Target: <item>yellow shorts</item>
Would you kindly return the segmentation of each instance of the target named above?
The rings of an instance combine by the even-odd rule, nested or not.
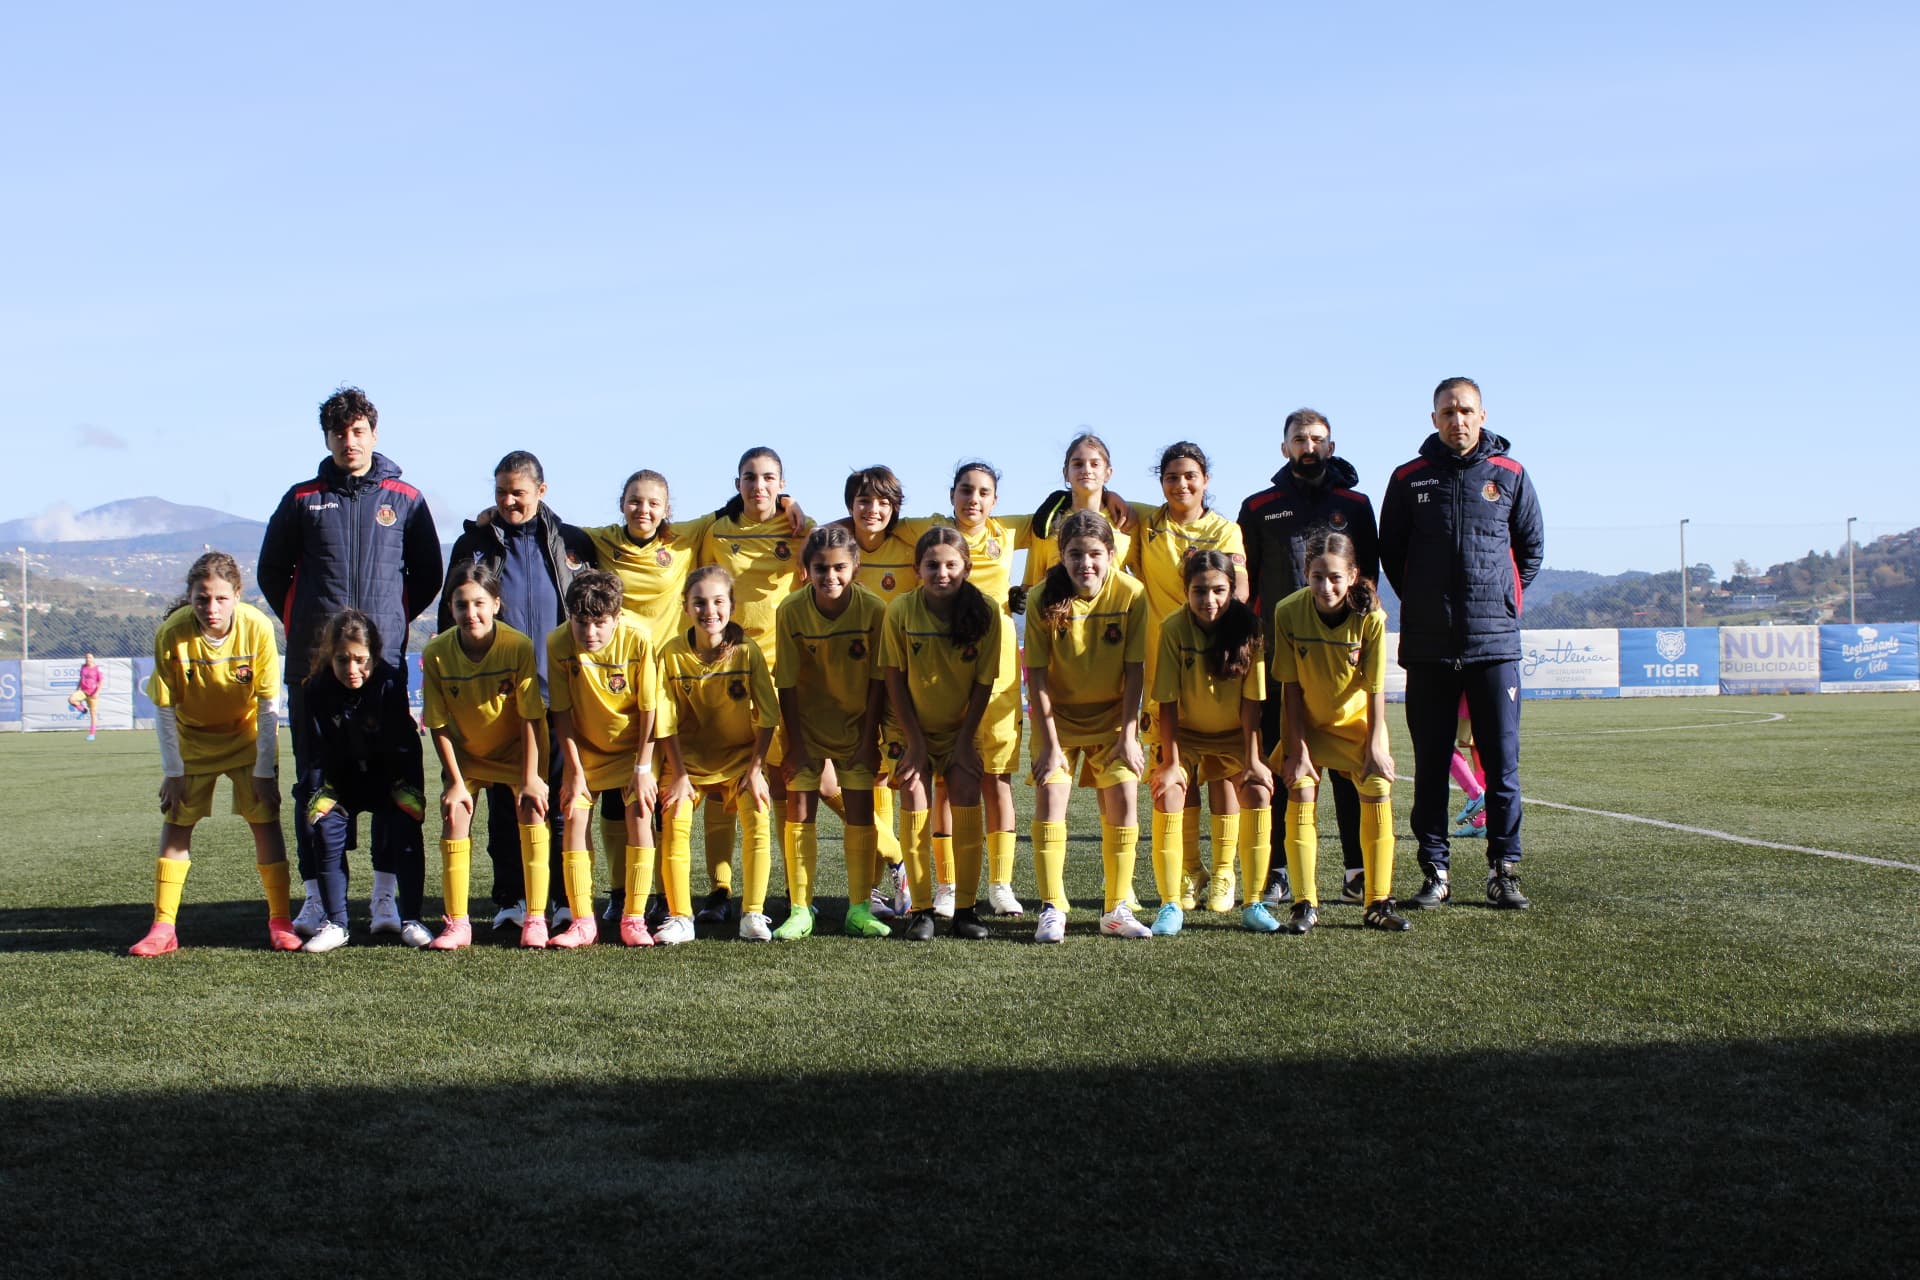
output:
[[[254,826],[278,822],[278,808],[260,802],[253,791],[251,765],[237,767],[224,773],[187,774],[187,794],[182,803],[166,814],[164,820],[174,826],[191,827],[212,814],[215,785],[220,777],[225,776],[232,785],[232,812]]]
[[[1140,776],[1126,766],[1119,750],[1118,737],[1099,746],[1063,746],[1062,751],[1066,758],[1066,765],[1040,781],[1038,786],[1074,783],[1086,787],[1103,788],[1118,784],[1138,784]]]
[[[842,789],[873,790],[877,781],[875,769],[854,764],[851,760],[832,758],[830,762],[834,768],[839,785]],[[793,791],[819,791],[823,767],[818,756],[814,767],[796,772],[787,789]]]
[[[1191,734],[1180,732],[1179,739],[1181,769],[1190,787],[1236,778],[1247,766],[1242,735],[1236,732],[1223,734]]]
[[[718,804],[726,813],[753,812],[753,802],[751,794],[744,788],[744,775],[740,778],[709,785],[696,785],[692,804],[696,807],[702,804]],[[663,780],[662,789],[663,793],[666,785]]]

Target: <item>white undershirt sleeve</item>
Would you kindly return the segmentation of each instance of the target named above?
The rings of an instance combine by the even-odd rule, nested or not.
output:
[[[252,773],[254,777],[276,777],[278,758],[277,735],[278,721],[273,699],[269,697],[257,698],[257,748],[256,759]]]
[[[164,777],[183,777],[186,773],[181,751],[180,738],[174,710],[171,706],[156,707],[155,725],[162,759]]]

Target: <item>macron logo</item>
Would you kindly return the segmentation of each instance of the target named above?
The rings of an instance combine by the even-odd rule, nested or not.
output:
[[[1282,511],[1267,513],[1263,518],[1265,521],[1269,521],[1294,518],[1295,513],[1290,509]]]
[[[1517,688],[1513,687],[1509,687],[1506,691],[1509,698],[1510,702],[1517,700]]]

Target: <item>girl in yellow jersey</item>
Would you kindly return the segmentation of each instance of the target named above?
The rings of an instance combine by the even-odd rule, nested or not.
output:
[[[564,772],[558,804],[563,816],[563,875],[573,919],[550,945],[570,949],[596,942],[598,930],[593,917],[592,855],[587,835],[595,796],[614,791],[622,796],[625,884],[650,885],[653,876],[654,844],[651,817],[657,792],[652,763],[657,677],[654,648],[638,620],[622,610],[621,580],[608,570],[588,570],[574,576],[563,600],[569,621],[546,636],[551,706]],[[629,946],[653,945],[643,913],[623,913],[619,937]],[[613,844],[608,842],[608,862],[614,864]]]
[[[548,940],[546,911],[550,889],[546,720],[532,639],[497,619],[500,596],[499,577],[486,563],[458,563],[446,578],[454,626],[432,638],[422,650],[424,725],[430,731],[444,776],[441,802],[444,920],[442,932],[428,945],[447,952],[471,945],[472,934],[468,908],[474,799],[470,784],[505,784],[516,788],[521,857],[528,908],[520,939],[523,946],[544,949]]]
[[[905,936],[914,941],[930,940],[934,934],[930,809],[934,779],[943,780],[950,800],[955,872],[952,930],[955,937],[978,940],[989,936],[974,910],[985,843],[980,808],[982,771],[977,736],[999,668],[999,612],[967,579],[969,564],[965,538],[944,525],[925,531],[914,548],[919,586],[888,606],[883,660],[889,697],[904,745],[893,771],[902,793],[904,842],[916,909]]]
[[[801,551],[809,586],[784,600],[776,614],[777,690],[785,736],[786,826],[783,840],[791,908],[788,918],[773,934],[777,940],[797,940],[812,935],[816,913],[812,904],[817,845],[816,822],[823,772],[831,768],[838,777],[842,807],[849,910],[843,927],[850,936],[885,937],[891,930],[874,915],[869,898],[877,877],[876,774],[880,759],[879,736],[885,698],[880,662],[886,607],[877,596],[855,582],[860,560],[859,545],[850,529],[836,523],[813,530]]]
[[[622,522],[586,529],[601,566],[619,575],[624,609],[636,617],[656,652],[684,622],[683,599],[687,576],[699,561],[704,536],[718,513],[706,513],[685,519],[674,518],[668,479],[656,470],[641,469],[629,476],[621,488],[620,503]],[[609,878],[613,896],[608,917],[626,912],[624,866],[609,856]],[[795,538],[804,538],[809,523],[799,504],[781,496],[775,503]],[[602,814],[603,840],[608,851],[618,848],[625,838],[625,820]],[[731,815],[717,809],[724,832],[709,831],[709,843],[722,839],[731,848]],[[655,898],[646,901],[649,917],[656,920],[665,907]],[[642,886],[633,891],[639,901],[650,886]],[[730,864],[730,854],[716,861]]]
[[[236,561],[224,552],[209,552],[196,559],[187,576],[187,597],[164,621],[155,636],[155,666],[147,690],[154,705],[164,778],[158,791],[163,823],[155,869],[155,917],[147,934],[130,948],[130,954],[149,958],[177,950],[176,918],[189,866],[194,826],[211,813],[216,781],[225,775],[233,789],[232,808],[252,829],[259,878],[268,903],[270,943],[275,950],[299,950],[302,944],[289,919],[289,877],[279,813],[276,701],[281,676],[272,623],[257,609],[240,601],[242,578]]]
[[[1288,793],[1285,845],[1295,900],[1285,931],[1303,935],[1317,924],[1315,797],[1319,769],[1335,768],[1354,782],[1360,794],[1366,928],[1403,932],[1411,926],[1391,897],[1394,842],[1390,799],[1395,770],[1389,747],[1385,707],[1385,613],[1377,607],[1374,585],[1358,573],[1356,548],[1345,534],[1323,531],[1310,537],[1306,552],[1308,585],[1276,604],[1272,678],[1282,685],[1283,712],[1282,739],[1273,756],[1281,784]]]
[[[670,914],[655,936],[660,942],[682,942],[693,936],[689,876],[692,810],[703,802],[737,811],[742,825],[742,912],[738,933],[749,942],[771,940],[770,922],[764,910],[770,869],[770,817],[772,798],[766,766],[779,716],[773,680],[760,648],[734,619],[734,582],[720,566],[702,566],[689,576],[685,600],[692,628],[669,641],[660,652],[660,746],[668,772],[661,796],[665,840],[662,872]]]
[[[1033,779],[1040,789],[1033,830],[1036,868],[1043,900],[1035,941],[1060,942],[1064,936],[1067,901],[1063,878],[1067,808],[1077,765],[1080,780],[1100,788],[1105,902],[1101,933],[1131,939],[1150,936],[1126,903],[1137,847],[1137,783],[1146,766],[1138,735],[1147,626],[1145,592],[1137,581],[1117,571],[1115,535],[1098,512],[1075,510],[1062,519],[1057,535],[1059,558],[1039,590],[1027,630],[1025,660],[1033,722]]]
[[[1187,557],[1183,571],[1187,591],[1185,605],[1162,622],[1151,699],[1158,706],[1159,762],[1152,775],[1154,864],[1162,905],[1151,929],[1156,936],[1175,936],[1183,929],[1181,824],[1186,816],[1188,794],[1209,785],[1219,845],[1219,818],[1232,816],[1247,893],[1241,920],[1248,929],[1273,933],[1280,926],[1259,898],[1270,853],[1273,776],[1259,753],[1260,717],[1265,694],[1259,623],[1252,609],[1234,595],[1236,565],[1224,551],[1202,550]]]
[[[1243,537],[1238,524],[1207,505],[1210,464],[1203,450],[1191,441],[1180,441],[1165,449],[1157,469],[1165,501],[1157,507],[1134,504],[1140,523],[1133,540],[1130,569],[1147,588],[1150,628],[1146,680],[1152,690],[1158,656],[1161,624],[1182,609],[1188,595],[1184,572],[1190,556],[1202,551],[1222,551],[1230,560],[1232,597],[1243,602],[1248,596]],[[1200,857],[1200,787],[1185,789],[1187,808],[1179,827],[1185,872],[1179,887],[1182,907],[1192,909],[1196,904],[1198,885],[1207,884],[1207,908],[1220,913],[1235,907],[1233,863],[1238,841],[1236,807],[1225,799],[1224,781],[1209,788],[1213,816],[1211,873]],[[1144,734],[1150,753],[1159,739],[1154,719],[1155,699],[1149,697]],[[1157,846],[1154,855],[1157,873],[1160,855]]]
[[[1059,562],[1058,524],[1070,511],[1081,510],[1103,512],[1109,520],[1115,543],[1114,556],[1116,568],[1124,568],[1128,563],[1136,519],[1132,507],[1106,488],[1114,472],[1110,450],[1096,434],[1082,433],[1069,442],[1062,473],[1067,486],[1064,493],[1051,494],[1032,518],[1028,541],[1022,544],[1028,551],[1023,583],[1030,589],[1045,581],[1048,571]]]
[[[996,608],[1000,633],[999,668],[976,739],[981,759],[989,911],[1017,919],[1024,910],[1012,888],[1017,843],[1011,778],[1019,759],[1021,702],[1018,635],[1012,618],[1025,608],[1025,589],[1012,584],[1012,561],[1016,550],[1026,542],[1031,516],[995,517],[1000,472],[984,461],[965,462],[956,470],[950,492],[953,526],[965,541],[970,566],[968,579]],[[936,813],[945,813],[945,803],[936,795]]]
[[[780,508],[784,473],[780,456],[769,447],[757,446],[741,455],[735,471],[735,497],[719,510],[703,535],[696,563],[726,568],[737,597],[734,621],[764,656],[776,654],[774,619],[778,604],[803,584],[798,551],[812,523],[799,516],[799,526]],[[731,853],[733,814],[718,805],[707,807],[706,853],[711,889],[698,917],[702,922],[724,923],[733,909]],[[777,771],[768,780],[774,800],[784,801],[784,781]],[[778,763],[780,746],[776,741],[771,760]]]

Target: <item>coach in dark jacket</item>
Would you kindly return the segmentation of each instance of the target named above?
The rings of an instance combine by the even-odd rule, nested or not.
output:
[[[1308,537],[1315,529],[1330,529],[1346,534],[1354,543],[1361,575],[1377,581],[1379,573],[1378,539],[1373,508],[1367,496],[1355,490],[1357,470],[1336,455],[1329,421],[1315,409],[1301,408],[1286,417],[1282,449],[1288,463],[1272,476],[1272,486],[1245,499],[1238,514],[1255,608],[1269,654],[1272,648],[1275,604],[1306,585],[1306,548]],[[1331,784],[1347,882],[1363,873],[1359,797],[1353,782],[1334,772]],[[1282,825],[1276,822],[1266,897],[1277,902],[1289,897]],[[1279,741],[1282,697],[1276,685],[1262,709],[1262,745],[1269,753]],[[1364,896],[1356,887],[1354,902]]]
[[[561,520],[543,501],[546,490],[543,465],[533,453],[517,449],[503,457],[495,468],[495,505],[465,525],[449,554],[448,574],[461,564],[482,563],[493,569],[500,581],[501,603],[497,619],[529,636],[533,643],[543,702],[547,697],[547,635],[566,620],[564,596],[576,573],[597,564],[592,542],[583,531]],[[504,784],[488,785],[488,852],[493,871],[494,927],[524,926],[524,871],[520,856],[513,788]],[[549,815],[554,830],[550,847],[556,884],[562,869],[561,827],[565,816],[555,808]],[[560,745],[550,734],[549,786],[558,795],[563,761]],[[443,585],[439,609],[439,629],[444,631],[453,624],[450,601]],[[615,797],[603,802],[603,814],[625,816]]]
[[[292,791],[297,816],[305,813],[308,799],[307,780],[316,763],[306,714],[304,685],[313,644],[328,616],[350,606],[370,615],[382,639],[378,658],[405,670],[408,624],[431,603],[443,577],[439,544],[432,517],[422,493],[402,480],[400,468],[375,450],[379,412],[361,389],[344,386],[322,403],[318,416],[329,453],[314,479],[294,485],[283,497],[269,521],[258,560],[257,577],[262,593],[283,622],[287,637],[286,679],[296,776]],[[320,917],[309,827],[301,816],[294,823],[299,867],[309,897],[295,928],[315,925]]]
[[[1449,900],[1448,779],[1459,701],[1464,696],[1487,778],[1488,899],[1497,907],[1527,907],[1519,886],[1521,803],[1518,768],[1522,594],[1541,566],[1545,535],[1538,501],[1525,470],[1508,455],[1508,441],[1482,429],[1486,417],[1476,382],[1450,377],[1436,388],[1432,418],[1436,430],[1422,445],[1419,456],[1394,472],[1381,511],[1381,564],[1400,601],[1399,661],[1407,673],[1406,714],[1415,754],[1415,795],[1410,821],[1425,882],[1412,904],[1432,908]]]

